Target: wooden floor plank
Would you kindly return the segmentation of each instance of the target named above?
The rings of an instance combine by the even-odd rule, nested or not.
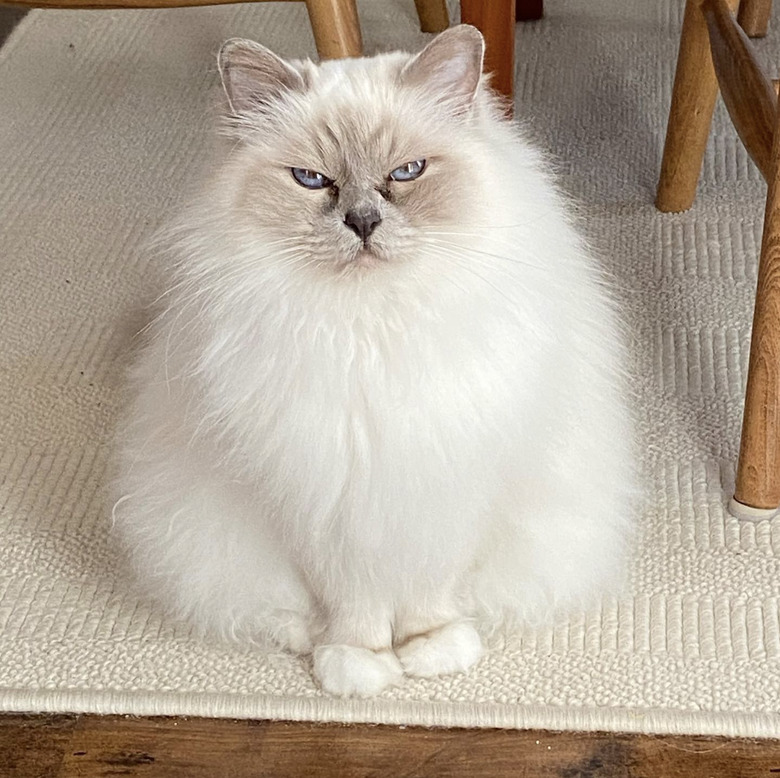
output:
[[[60,773],[62,761],[79,717],[75,715],[50,715],[28,716],[22,715],[6,716],[0,715],[0,774],[1,778],[21,776],[19,778],[56,778]]]
[[[164,778],[448,778],[467,776],[471,778],[688,778],[773,778],[780,775],[780,741],[695,737],[660,737],[606,733],[561,733],[534,731],[432,729],[361,725],[347,725],[174,718],[150,718],[82,716],[24,716],[0,715],[0,776],[11,778],[102,778],[110,776],[152,776]]]

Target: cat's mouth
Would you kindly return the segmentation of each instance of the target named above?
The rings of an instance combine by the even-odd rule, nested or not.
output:
[[[350,263],[359,267],[374,267],[380,264],[384,264],[388,259],[374,245],[365,244],[357,249]]]

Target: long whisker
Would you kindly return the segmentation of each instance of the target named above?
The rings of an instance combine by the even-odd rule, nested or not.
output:
[[[201,282],[213,275],[219,275],[222,279],[231,278],[233,273],[240,273],[248,266],[255,265],[259,261],[272,255],[268,249],[291,244],[297,241],[295,237],[288,237],[264,243],[265,254],[258,255],[250,255],[237,262],[232,262],[227,273],[222,269],[208,266],[200,267],[184,267],[186,259],[172,264],[171,270],[181,276],[179,280],[164,291],[149,305],[150,310],[156,308],[166,298],[186,287],[198,285],[198,289],[202,288]],[[156,315],[140,330],[136,333],[135,337],[141,336],[161,318],[168,312],[164,309]],[[188,297],[178,301],[181,305]],[[181,245],[178,251],[182,251]]]
[[[171,378],[168,371],[169,360],[177,351],[170,349],[170,342],[176,323],[186,309],[190,309],[191,318],[179,332],[183,332],[204,316],[204,302],[197,310],[191,307],[199,295],[204,295],[210,290],[201,288],[187,298],[168,329],[164,358],[165,372],[165,382],[169,387]],[[295,266],[306,267],[316,263],[316,259],[304,254],[298,254],[287,257],[282,266]],[[188,374],[182,374],[178,377],[184,377]]]
[[[206,278],[188,281],[191,286],[197,284],[190,293],[177,300],[177,306],[179,310],[174,320],[169,327],[166,344],[165,359],[166,365],[171,354],[170,349],[170,339],[176,323],[186,310],[192,314],[187,326],[191,326],[203,316],[203,310],[209,295],[214,293],[223,284],[234,288],[238,287],[239,291],[241,287],[232,283],[236,278],[241,276],[249,266],[256,266],[257,258],[253,257],[230,268],[230,273],[215,274],[210,280],[210,284]],[[285,251],[277,252],[275,256],[282,256],[291,255],[294,249],[290,248]],[[169,314],[171,309],[167,309],[157,316],[152,323]],[[200,298],[202,302],[200,308],[196,309],[192,305]],[[296,258],[293,253],[292,258]]]
[[[517,300],[513,300],[502,290],[466,261],[464,261],[462,256],[455,253],[443,251],[438,255],[443,259],[448,260],[459,267],[477,278],[484,284],[488,286],[500,296],[508,302],[512,310],[517,310],[519,304]]]
[[[535,270],[547,272],[551,269],[548,266],[532,263],[520,257],[512,256],[508,256],[504,254],[495,253],[471,246],[464,247],[460,244],[454,241],[448,240],[435,240],[429,241],[423,240],[425,245],[440,245],[449,247],[462,252],[478,254],[494,259],[498,259],[504,262],[510,262]],[[440,235],[445,236],[450,235],[460,237],[479,237],[481,236],[464,233],[426,233],[426,237],[431,236]],[[516,244],[512,246],[516,251]],[[506,243],[505,245],[509,246],[513,244]]]
[[[425,241],[424,245],[431,247],[436,246],[453,250],[462,253],[467,252],[469,256],[473,258],[477,255],[513,264],[547,273],[546,283],[562,286],[567,286],[570,282],[558,272],[552,270],[560,271],[560,267],[544,266],[532,264],[518,258],[486,251],[472,246],[465,248],[452,241],[434,240],[436,241]],[[621,283],[612,275],[598,266],[591,278],[600,288],[609,291],[640,294],[642,290]],[[480,236],[464,233],[448,233],[453,235],[475,237]],[[504,245],[512,245],[508,243]]]

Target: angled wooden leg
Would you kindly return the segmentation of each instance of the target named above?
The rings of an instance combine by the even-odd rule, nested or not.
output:
[[[776,122],[772,150],[771,167],[760,258],[750,352],[750,358],[735,495],[730,504],[731,513],[739,518],[756,520],[773,516],[780,505],[780,131]]]
[[[703,0],[701,6],[708,26],[712,58],[721,95],[734,125],[745,147],[766,180],[771,178],[772,150],[777,104],[777,97],[773,86],[756,59],[752,45],[746,34],[730,11],[725,0]]]
[[[656,199],[656,207],[663,212],[683,211],[691,207],[694,199],[718,89],[711,56],[707,26],[700,8],[700,0],[687,0],[684,17],[661,170]],[[739,0],[727,0],[731,11],[737,7]]]
[[[420,24],[421,31],[431,33],[440,32],[448,28],[449,24],[449,19],[446,0],[415,0],[415,4]]]
[[[484,71],[493,73],[492,87],[512,101],[514,80],[514,50],[515,0],[461,0],[461,22],[476,26],[482,33],[486,44]]]
[[[306,0],[307,7],[318,52],[321,59],[327,59],[362,56],[362,40],[355,0]]]
[[[772,0],[742,0],[739,7],[738,17],[738,22],[749,37],[764,37],[767,33],[771,12]]]

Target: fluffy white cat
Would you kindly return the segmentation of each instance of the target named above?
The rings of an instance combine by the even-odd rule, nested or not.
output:
[[[623,348],[615,315],[589,252],[573,227],[541,157],[517,132],[481,77],[483,41],[476,29],[462,25],[439,35],[417,56],[401,53],[322,63],[283,60],[250,40],[229,40],[219,54],[231,145],[213,178],[166,236],[173,267],[166,309],[150,328],[151,336],[131,376],[134,398],[119,436],[121,472],[115,526],[143,584],[177,616],[228,639],[267,641],[299,653],[313,652],[313,672],[327,693],[370,695],[408,675],[425,676],[466,670],[482,656],[484,633],[502,623],[544,618],[557,606],[587,601],[619,577],[635,510],[632,432],[622,386]]]

